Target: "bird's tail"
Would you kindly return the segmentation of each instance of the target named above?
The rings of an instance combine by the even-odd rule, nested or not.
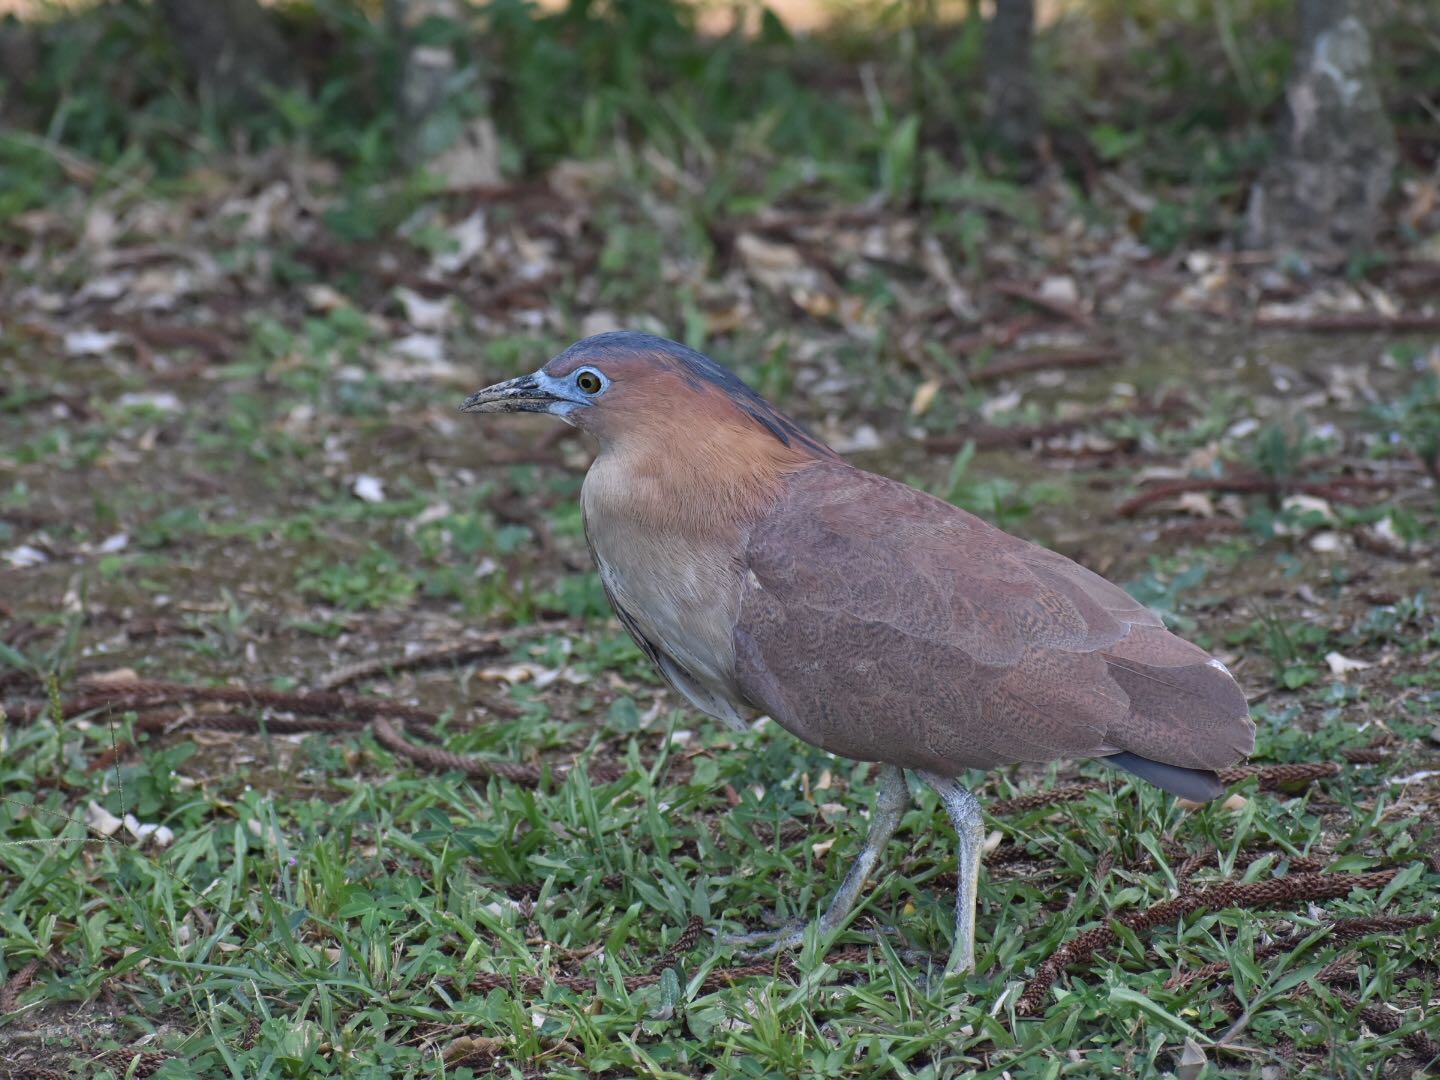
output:
[[[1195,802],[1209,801],[1222,794],[1226,789],[1214,771],[1166,764],[1125,751],[1099,758],[1105,763],[1131,772],[1170,793]]]

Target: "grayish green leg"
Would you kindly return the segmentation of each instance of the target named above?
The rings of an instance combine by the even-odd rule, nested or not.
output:
[[[957,833],[959,853],[957,871],[956,923],[953,951],[946,970],[954,973],[967,974],[973,972],[975,964],[975,929],[979,871],[985,834],[982,811],[978,800],[955,779],[921,771],[920,776],[937,792]]]
[[[844,923],[859,900],[866,882],[878,863],[889,841],[898,827],[910,802],[909,790],[902,770],[894,766],[884,766],[874,809],[862,848],[824,913],[820,916],[818,926],[822,934],[829,933]],[[753,934],[730,936],[722,940],[732,944],[756,944],[774,937],[766,952],[774,952],[800,945],[804,939],[805,926],[804,922],[775,931],[763,931]]]
[[[862,848],[828,907],[820,919],[820,930],[830,932],[843,923],[858,902],[867,880],[873,872],[890,840],[900,824],[911,800],[902,768],[885,765],[874,809]]]

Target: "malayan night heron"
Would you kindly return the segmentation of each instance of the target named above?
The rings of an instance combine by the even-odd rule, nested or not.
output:
[[[615,331],[580,340],[536,372],[483,389],[464,401],[467,412],[548,412],[592,434],[600,449],[583,482],[582,499],[586,536],[610,602],[621,622],[670,683],[699,710],[735,725],[762,712],[808,743],[843,757],[882,764],[879,793],[863,848],[819,922],[826,932],[844,923],[909,803],[906,769],[934,787],[959,835],[958,889],[953,971],[973,971],[975,906],[983,831],[981,807],[957,779],[967,769],[1077,757],[1098,757],[1188,800],[1207,801],[1223,791],[1215,772],[1252,752],[1254,731],[1243,692],[1221,662],[1166,630],[1160,618],[1116,586],[1067,558],[1009,535],[969,513],[898,482],[854,468],[712,359],[667,339]],[[791,930],[775,944],[796,945],[804,934]]]

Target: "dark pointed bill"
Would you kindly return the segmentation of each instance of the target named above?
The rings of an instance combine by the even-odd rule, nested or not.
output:
[[[555,395],[543,388],[532,373],[487,387],[468,397],[460,407],[462,411],[481,413],[529,412],[546,412],[558,401]]]

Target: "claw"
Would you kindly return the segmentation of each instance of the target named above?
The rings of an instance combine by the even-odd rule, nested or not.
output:
[[[718,935],[717,940],[718,944],[760,950],[753,955],[770,955],[788,948],[792,948],[802,944],[807,923],[804,919],[786,920],[774,928],[742,933]]]

